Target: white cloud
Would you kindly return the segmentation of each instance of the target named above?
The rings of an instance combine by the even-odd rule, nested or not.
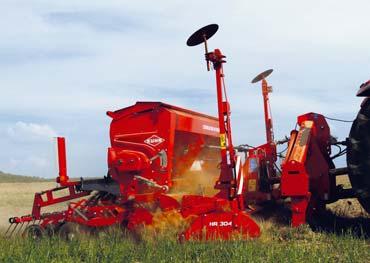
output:
[[[7,128],[7,134],[13,139],[23,141],[29,141],[48,140],[52,138],[57,136],[57,133],[53,128],[46,124],[26,123],[27,122],[18,121],[13,125]]]

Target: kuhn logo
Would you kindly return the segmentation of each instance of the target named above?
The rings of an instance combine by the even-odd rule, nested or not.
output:
[[[148,138],[145,140],[143,141],[147,144],[154,146],[156,146],[160,144],[165,141],[163,138],[159,137],[156,135],[152,135],[152,136]]]

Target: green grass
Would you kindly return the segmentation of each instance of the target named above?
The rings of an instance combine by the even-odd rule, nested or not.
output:
[[[280,207],[268,208],[270,216],[258,219],[258,223],[261,227],[262,233],[261,237],[255,240],[223,242],[190,242],[180,245],[176,240],[176,233],[180,232],[182,226],[165,224],[167,227],[155,229],[156,232],[145,231],[143,242],[138,243],[125,238],[118,229],[107,234],[101,234],[97,237],[85,236],[72,242],[66,242],[57,237],[45,238],[39,241],[30,240],[19,236],[6,238],[1,235],[7,226],[7,218],[14,215],[22,215],[30,212],[34,192],[53,187],[54,183],[42,182],[19,184],[0,184],[0,216],[6,224],[0,226],[0,262],[275,262],[370,262],[370,238],[358,237],[357,229],[369,226],[368,216],[359,212],[363,211],[354,202],[350,204],[345,200],[337,206],[330,207],[341,216],[352,215],[344,221],[344,228],[340,227],[341,218],[329,214],[321,219],[325,219],[338,228],[338,232],[343,234],[333,234],[326,232],[314,232],[307,226],[294,229],[278,222],[287,215]],[[358,216],[366,217],[361,221]]]
[[[18,175],[11,174],[0,171],[0,183],[9,183],[22,182],[26,183],[35,182],[46,182],[52,180],[50,179],[45,179],[43,178],[30,176]],[[54,178],[53,180],[55,180]]]
[[[296,229],[286,228],[282,229],[273,227],[259,239],[243,241],[217,242],[191,242],[179,244],[175,238],[161,237],[148,239],[138,243],[125,238],[117,232],[97,237],[85,237],[69,242],[64,241],[56,237],[43,239],[36,241],[24,238],[14,238],[10,239],[0,238],[0,262],[7,262],[337,262],[368,262],[370,255],[370,242],[363,238],[355,238],[352,234],[337,235],[322,233],[314,233],[306,227]]]

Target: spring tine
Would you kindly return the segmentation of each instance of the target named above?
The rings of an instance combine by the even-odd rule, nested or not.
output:
[[[13,225],[13,223],[11,223],[7,229],[4,235],[6,236],[4,237],[6,237],[9,231]]]
[[[16,228],[17,223],[13,223],[15,224],[11,224],[10,228],[9,226],[9,231],[7,231],[7,233],[6,237],[9,238],[10,238],[14,230],[14,228]],[[13,230],[12,228],[13,226]]]
[[[29,220],[26,224],[25,229],[29,226],[30,222]]]
[[[24,222],[22,222],[20,226],[20,228],[18,228],[17,232],[14,234],[17,235],[21,232],[23,225],[24,227]]]
[[[14,228],[13,229],[10,233],[8,237],[10,238],[13,234],[14,232],[17,228],[19,224],[20,223],[16,223]]]

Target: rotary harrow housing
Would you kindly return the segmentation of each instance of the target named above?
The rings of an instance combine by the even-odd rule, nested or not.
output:
[[[195,32],[186,42],[190,46],[204,44],[207,70],[215,69],[218,118],[160,102],[138,102],[133,106],[106,113],[112,119],[110,127],[110,146],[107,151],[108,172],[106,177],[98,179],[83,178],[72,182],[67,173],[65,138],[57,137],[59,169],[58,187],[35,194],[32,214],[8,219],[10,224],[7,234],[23,231],[32,237],[58,233],[67,240],[75,236],[78,228],[90,232],[116,225],[135,233],[143,226],[154,224],[153,215],[158,212],[174,211],[190,222],[185,231],[179,234],[179,241],[191,240],[230,239],[236,234],[246,239],[260,236],[260,228],[252,218],[254,210],[250,208],[251,204],[263,205],[267,201],[288,201],[291,209],[291,225],[298,226],[305,223],[327,204],[342,198],[357,197],[369,213],[370,179],[370,105],[369,98],[365,98],[360,111],[353,124],[348,140],[341,142],[333,141],[325,117],[316,113],[303,114],[297,118],[298,129],[291,132],[290,138],[275,142],[268,94],[273,92],[266,79],[273,70],[262,72],[251,83],[261,82],[266,130],[266,143],[257,147],[251,147],[247,145],[233,146],[231,124],[231,109],[226,92],[223,66],[226,58],[218,48],[209,53],[207,41],[218,29],[217,24],[211,24]],[[347,162],[349,167],[335,168],[333,159],[345,153],[331,154],[332,145],[348,146]],[[344,190],[336,185],[336,175],[349,174],[353,188]],[[71,200],[65,210],[52,213],[43,213],[42,208]],[[278,165],[277,145],[287,143],[287,151],[282,163]],[[358,96],[369,97],[370,81],[361,86]],[[245,152],[245,162],[241,155]]]

